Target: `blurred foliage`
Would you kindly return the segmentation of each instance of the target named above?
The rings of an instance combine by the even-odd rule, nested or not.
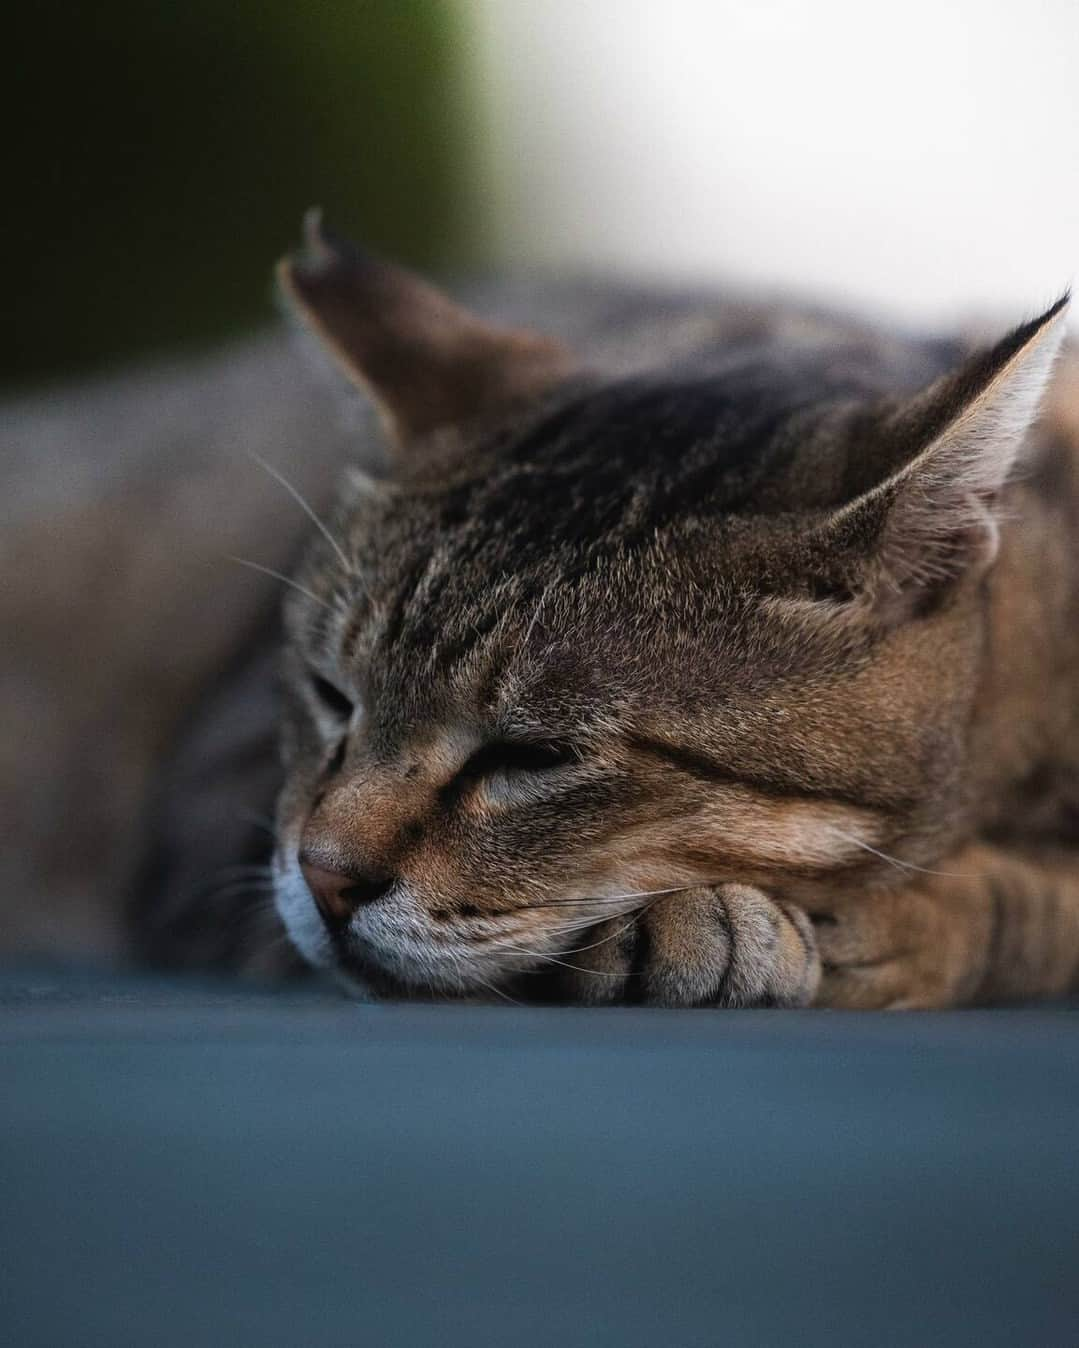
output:
[[[323,204],[329,220],[374,248],[420,265],[446,265],[469,256],[471,182],[468,114],[462,94],[465,57],[459,14],[449,0],[321,0],[303,5],[286,0],[113,0],[105,5],[19,5],[6,19],[8,184],[15,187],[2,224],[7,261],[1,378],[9,384],[113,363],[124,357],[208,342],[269,316],[269,274],[274,259],[296,242],[302,210],[312,203]]]

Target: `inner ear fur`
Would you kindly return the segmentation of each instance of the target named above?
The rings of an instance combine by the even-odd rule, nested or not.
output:
[[[985,571],[996,555],[998,539],[995,505],[1020,456],[1025,438],[1038,412],[1064,332],[1064,320],[1069,296],[1064,296],[1037,318],[1014,329],[999,342],[972,355],[962,365],[878,420],[873,438],[872,454],[886,465],[877,483],[834,512],[818,535],[818,543],[869,560],[869,581],[881,606],[902,612],[924,600],[928,592],[966,573]]]
[[[350,379],[373,399],[395,442],[403,449],[433,431],[490,417],[516,403],[533,398],[572,372],[574,361],[558,342],[533,332],[499,327],[483,321],[411,272],[370,255],[326,229],[318,209],[304,217],[304,252],[284,258],[277,266],[278,286],[288,305],[321,340]]]

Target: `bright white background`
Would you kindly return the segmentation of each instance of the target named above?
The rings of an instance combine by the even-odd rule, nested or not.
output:
[[[1079,0],[914,0],[900,5],[858,0],[471,0],[486,131],[485,191],[497,253],[509,262],[586,266],[689,277],[724,276],[887,308],[899,316],[933,321],[971,312],[1024,314],[1049,301],[1079,272]]]

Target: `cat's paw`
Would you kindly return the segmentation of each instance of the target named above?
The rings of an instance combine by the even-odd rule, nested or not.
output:
[[[596,1004],[631,1002],[671,1007],[800,1007],[812,1003],[821,974],[812,926],[801,909],[771,899],[757,889],[739,884],[681,891],[656,901],[636,919],[612,919],[589,931],[588,942],[565,956],[576,967],[560,971],[560,995],[566,1000]]]
[[[976,972],[975,947],[982,935],[972,916],[958,901],[947,902],[932,893],[913,890],[874,895],[845,904],[828,913],[815,913],[812,919],[821,961],[822,975],[815,1005],[843,1009],[926,1009],[950,1007],[970,999]]]

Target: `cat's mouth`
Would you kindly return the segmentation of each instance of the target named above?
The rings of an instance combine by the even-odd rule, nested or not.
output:
[[[520,977],[559,965],[561,955],[597,922],[633,913],[639,895],[629,892],[575,899],[571,896],[537,908],[553,910],[540,917],[527,908],[486,913],[464,903],[455,914],[425,904],[407,883],[399,880],[374,903],[365,906],[336,928],[326,923],[296,861],[279,861],[275,874],[275,903],[291,940],[309,963],[348,984],[354,981],[362,987],[456,996],[490,993]]]
[[[275,903],[291,940],[307,961],[315,967],[337,974],[343,972],[366,983],[384,975],[406,986],[456,994],[486,986],[515,962],[512,952],[500,948],[500,933],[492,932],[489,940],[475,939],[474,934],[447,924],[436,924],[406,883],[399,881],[376,902],[361,909],[335,928],[326,924],[296,860],[279,861],[275,871]]]

